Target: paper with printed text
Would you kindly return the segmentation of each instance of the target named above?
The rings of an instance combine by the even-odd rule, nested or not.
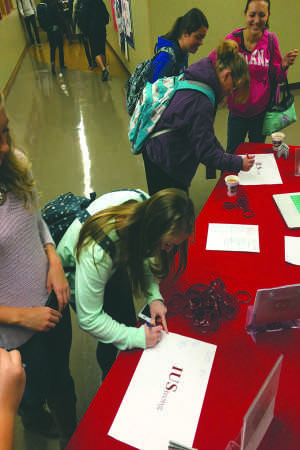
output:
[[[163,334],[162,340],[156,347],[144,350],[132,379],[108,434],[112,437],[141,450],[166,450],[171,439],[187,446],[192,447],[216,350],[216,345],[203,342],[173,333]]]

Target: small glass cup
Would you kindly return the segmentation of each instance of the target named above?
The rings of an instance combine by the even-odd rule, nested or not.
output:
[[[236,196],[238,191],[239,181],[239,179],[237,175],[229,175],[225,177],[225,181],[227,188],[227,195],[230,197]]]
[[[283,143],[285,136],[285,134],[280,132],[276,132],[271,135],[273,148],[273,151],[277,151],[279,146]]]

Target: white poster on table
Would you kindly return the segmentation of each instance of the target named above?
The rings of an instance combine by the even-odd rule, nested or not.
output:
[[[258,225],[230,224],[216,223],[210,223],[208,227],[206,250],[232,251],[245,252],[260,252],[259,241],[259,230]]]
[[[112,425],[108,435],[140,450],[167,450],[170,439],[186,446],[192,447],[213,362],[216,350],[216,345],[203,342],[173,333],[163,334],[161,342],[155,347],[144,351]]]
[[[255,154],[255,162],[252,168],[248,172],[240,171],[238,176],[239,176],[240,185],[263,185],[278,184],[282,184],[282,180],[280,174],[274,155],[275,154]],[[248,157],[243,155],[242,155],[244,157]]]

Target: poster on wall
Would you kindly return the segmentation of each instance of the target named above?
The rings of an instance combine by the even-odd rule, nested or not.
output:
[[[111,0],[112,4],[114,21],[116,22],[116,28],[119,34],[119,40],[122,51],[127,55],[127,42],[134,49],[133,36],[133,31],[131,18],[130,7],[130,0]]]
[[[116,20],[116,16],[114,4],[115,4],[115,0],[111,0],[111,6],[113,21],[114,28],[117,32],[118,30],[117,22]]]
[[[129,45],[133,48],[134,48],[133,35],[132,22],[131,18],[130,5],[130,0],[121,0],[122,6],[122,12],[124,28],[126,39]]]
[[[116,20],[119,36],[119,42],[121,49],[121,50],[125,55],[126,59],[128,59],[128,51],[126,38],[125,31],[123,23],[122,8],[121,0],[115,0],[114,4],[114,8]]]

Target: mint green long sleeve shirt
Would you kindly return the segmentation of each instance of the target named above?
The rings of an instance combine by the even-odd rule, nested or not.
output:
[[[112,260],[111,256],[96,243],[82,249],[79,263],[75,257],[75,247],[82,224],[77,218],[69,228],[58,245],[57,251],[62,261],[64,266],[76,266],[75,274],[69,274],[68,278],[72,292],[75,296],[77,318],[80,327],[100,341],[106,343],[112,343],[120,350],[146,347],[144,327],[136,328],[127,326],[116,321],[103,311],[104,293],[106,284],[115,271],[115,264],[118,259],[118,245],[119,237],[114,231],[109,235],[116,247],[116,261]],[[142,201],[139,191],[126,190],[113,192],[98,198],[88,207],[88,211],[92,215],[108,207],[117,205],[131,199]],[[145,260],[145,273],[148,295],[147,300],[149,304],[154,300],[163,300],[159,290],[159,286],[154,277],[149,267],[149,262]],[[149,195],[143,193],[145,197]]]

